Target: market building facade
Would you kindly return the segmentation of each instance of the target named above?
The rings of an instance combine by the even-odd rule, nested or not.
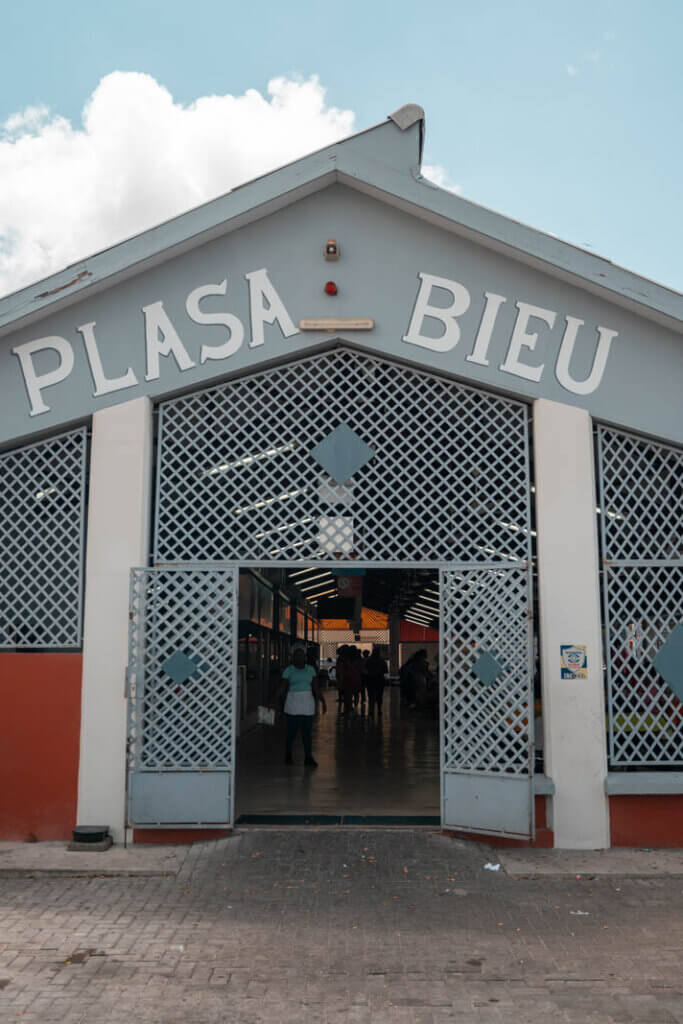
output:
[[[289,165],[0,301],[0,677],[4,706],[2,834],[4,838],[67,838],[74,825],[107,824],[115,838],[202,837],[234,827],[237,760],[240,574],[309,568],[344,575],[402,570],[434,573],[439,653],[440,819],[443,829],[504,840],[578,848],[683,844],[683,578],[681,558],[682,296],[587,253],[468,202],[420,177],[425,115],[407,105],[376,127]],[[296,636],[289,613],[274,627],[267,597],[262,627]],[[283,591],[276,601],[284,616],[292,595]],[[315,608],[300,612],[316,633]]]

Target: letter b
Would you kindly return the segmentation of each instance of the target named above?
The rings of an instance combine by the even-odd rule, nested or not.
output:
[[[408,343],[418,345],[439,352],[444,352],[454,348],[460,338],[460,328],[456,319],[466,312],[470,305],[470,294],[463,285],[455,281],[421,272],[417,275],[421,282],[408,329],[402,340]],[[437,287],[450,292],[453,298],[450,306],[442,307],[431,305],[429,301],[432,289]],[[438,338],[431,338],[421,333],[426,317],[438,320],[444,325],[444,333]]]

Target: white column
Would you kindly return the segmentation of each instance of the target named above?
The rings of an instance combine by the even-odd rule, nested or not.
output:
[[[78,825],[109,825],[115,842],[123,841],[125,822],[126,701],[124,695],[125,673],[127,662],[129,583],[130,567],[148,564],[149,516],[152,480],[152,405],[148,398],[139,398],[99,411],[93,415],[87,545],[81,725],[78,801]]]
[[[552,820],[556,848],[595,849],[609,847],[609,806],[604,787],[607,768],[605,710],[602,669],[602,650],[592,424],[588,412],[560,403],[541,399],[534,402],[534,458],[535,464],[542,693],[544,718],[545,770],[555,784]],[[587,645],[587,679],[561,679],[560,647],[564,644]]]

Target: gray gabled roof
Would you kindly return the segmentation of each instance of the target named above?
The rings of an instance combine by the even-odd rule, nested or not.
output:
[[[0,335],[14,330],[218,236],[246,225],[338,181],[409,213],[588,290],[666,326],[683,329],[683,294],[636,275],[598,256],[494,212],[438,187],[420,175],[424,135],[424,111],[414,104],[399,108],[385,122],[302,158],[239,187],[226,194],[74,264],[40,282],[34,283],[0,300]]]

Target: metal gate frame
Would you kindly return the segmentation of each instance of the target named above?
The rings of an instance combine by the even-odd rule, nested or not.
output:
[[[534,841],[535,835],[534,764],[534,721],[533,586],[529,562],[516,566],[493,563],[447,564],[439,572],[440,609],[439,649],[440,653],[441,817],[442,827],[464,832]],[[502,623],[487,623],[486,633],[491,638],[485,647],[479,641],[461,658],[463,670],[469,662],[469,678],[463,675],[460,686],[469,702],[468,716],[477,705],[482,716],[475,726],[470,724],[471,743],[458,764],[449,768],[446,754],[449,701],[454,698],[447,676],[447,664],[452,659],[447,632],[446,595],[447,575],[459,576],[467,586],[480,586],[475,577],[488,572],[501,576],[509,573],[526,574],[522,590],[527,597],[519,613],[524,617],[523,660],[515,654],[518,647],[518,630],[509,639],[502,634]],[[506,750],[485,743],[496,731],[501,744],[506,740],[508,755],[515,740],[514,733],[526,735],[523,759],[519,750],[506,760]],[[494,801],[503,801],[507,811],[507,827],[495,827],[497,806],[490,807]],[[499,695],[496,712],[505,716],[504,724],[490,719],[491,702],[488,693]],[[447,803],[456,798],[461,805],[455,818]],[[525,667],[523,686],[518,674],[523,663]],[[498,820],[506,821],[506,816],[498,814]],[[481,678],[475,671],[478,662]],[[522,716],[526,707],[526,721]]]
[[[532,598],[529,565],[494,562],[444,563],[439,565],[439,778],[440,815],[442,827],[449,827],[482,835],[533,839],[535,835],[535,817],[533,813],[533,728]],[[528,712],[526,724],[526,771],[505,774],[500,771],[471,769],[461,772],[448,769],[445,763],[445,741],[447,686],[446,670],[443,578],[445,572],[466,573],[494,572],[498,575],[510,572],[526,574],[526,635],[523,647],[526,670],[526,691]],[[129,698],[128,817],[130,826],[150,828],[178,827],[197,828],[233,825],[238,774],[237,741],[239,714],[237,656],[233,656],[230,687],[231,733],[231,760],[229,770],[229,813],[224,821],[172,820],[135,820],[133,801],[139,794],[133,794],[136,776],[147,775],[146,787],[154,784],[148,776],[172,776],[176,785],[179,778],[194,774],[177,768],[145,768],[140,766],[139,743],[135,730],[138,710],[145,689],[138,691],[140,681],[144,687],[144,628],[140,627],[135,608],[135,579],[141,577],[153,579],[162,573],[236,573],[232,588],[232,651],[237,654],[239,614],[239,572],[243,566],[234,564],[199,562],[179,565],[158,565],[152,568],[133,569],[131,575],[131,605],[130,658],[128,676]],[[476,791],[473,800],[490,800],[490,794],[497,790],[497,800],[512,797],[512,782],[518,783],[512,804],[516,801],[519,815],[520,801],[528,808],[528,828],[484,827],[476,817],[449,821],[446,812],[446,790],[449,778],[457,775]],[[408,566],[389,562],[383,568],[397,570]],[[481,686],[473,673],[470,685],[475,691]],[[363,567],[354,562],[338,562],[339,566]],[[479,757],[490,757],[490,751],[479,749]],[[472,661],[482,651],[472,650]],[[500,705],[500,713],[505,715],[505,705]],[[186,646],[192,642],[187,636]]]
[[[480,834],[534,839],[535,834],[533,780],[534,776],[533,711],[533,596],[529,564],[517,565],[493,563],[439,563],[439,691],[440,801],[442,827]],[[524,644],[529,714],[527,725],[527,739],[528,769],[527,773],[503,774],[499,771],[448,771],[445,762],[445,737],[447,692],[444,615],[444,576],[445,572],[464,573],[526,573],[527,611],[527,636]],[[139,752],[136,748],[136,708],[144,694],[144,690],[137,692],[141,681],[144,689],[144,631],[136,626],[135,574],[151,576],[165,573],[234,572],[232,622],[234,655],[237,650],[238,616],[238,578],[243,565],[231,563],[187,563],[180,565],[157,565],[151,568],[134,569],[131,573],[130,637],[128,680],[129,740],[127,782],[127,814],[129,827],[160,828],[202,828],[208,825],[233,827],[235,819],[235,799],[238,765],[236,751],[238,705],[237,658],[233,656],[231,689],[231,736],[230,799],[228,820],[219,822],[133,820],[134,775],[173,776],[177,783],[179,776],[188,774],[176,769],[145,769],[140,767]],[[458,774],[478,782],[479,790],[492,790],[494,782],[502,797],[501,783],[512,779],[523,780],[528,790],[528,831],[484,827],[475,820],[448,821],[446,811],[447,778]],[[372,567],[398,571],[410,565],[388,563],[383,566]],[[365,567],[355,562],[338,562],[339,569]],[[419,563],[423,567],[438,568],[432,564]]]
[[[239,567],[235,565],[214,566],[203,564],[135,568],[131,569],[129,623],[129,662],[126,674],[128,710],[126,801],[127,821],[130,827],[159,828],[200,828],[208,826],[230,827],[234,824],[237,706],[238,587]],[[224,705],[219,711],[230,716],[229,729],[220,763],[196,764],[196,756],[185,764],[178,764],[179,728],[181,722],[176,721],[173,742],[177,751],[173,764],[164,763],[164,736],[155,730],[156,723],[147,721],[146,696],[151,692],[155,701],[161,698],[160,690],[163,683],[167,701],[174,682],[174,691],[193,703],[185,706],[186,730],[194,727],[187,722],[188,712],[197,722],[205,710],[205,691],[187,689],[181,694],[180,685],[188,684],[196,673],[213,672],[214,678],[224,670],[226,659],[230,673],[229,686],[223,691]],[[216,577],[229,576],[224,590],[230,599],[227,649],[216,646],[217,632],[198,640],[191,615],[187,619],[189,632],[185,636],[177,618],[170,637],[156,632],[152,644],[147,643],[148,633],[156,627],[148,618],[148,585],[160,590],[165,576],[174,582],[185,576],[195,577],[199,574]],[[187,816],[183,810],[202,803],[207,807],[224,810],[215,814]],[[165,668],[173,656],[180,661],[173,675]],[[176,806],[164,819],[158,807]],[[151,761],[145,758],[145,734],[148,738]],[[224,801],[223,784],[230,788],[227,806]],[[148,663],[150,646],[152,650],[152,665]],[[211,614],[204,603],[203,615]]]

